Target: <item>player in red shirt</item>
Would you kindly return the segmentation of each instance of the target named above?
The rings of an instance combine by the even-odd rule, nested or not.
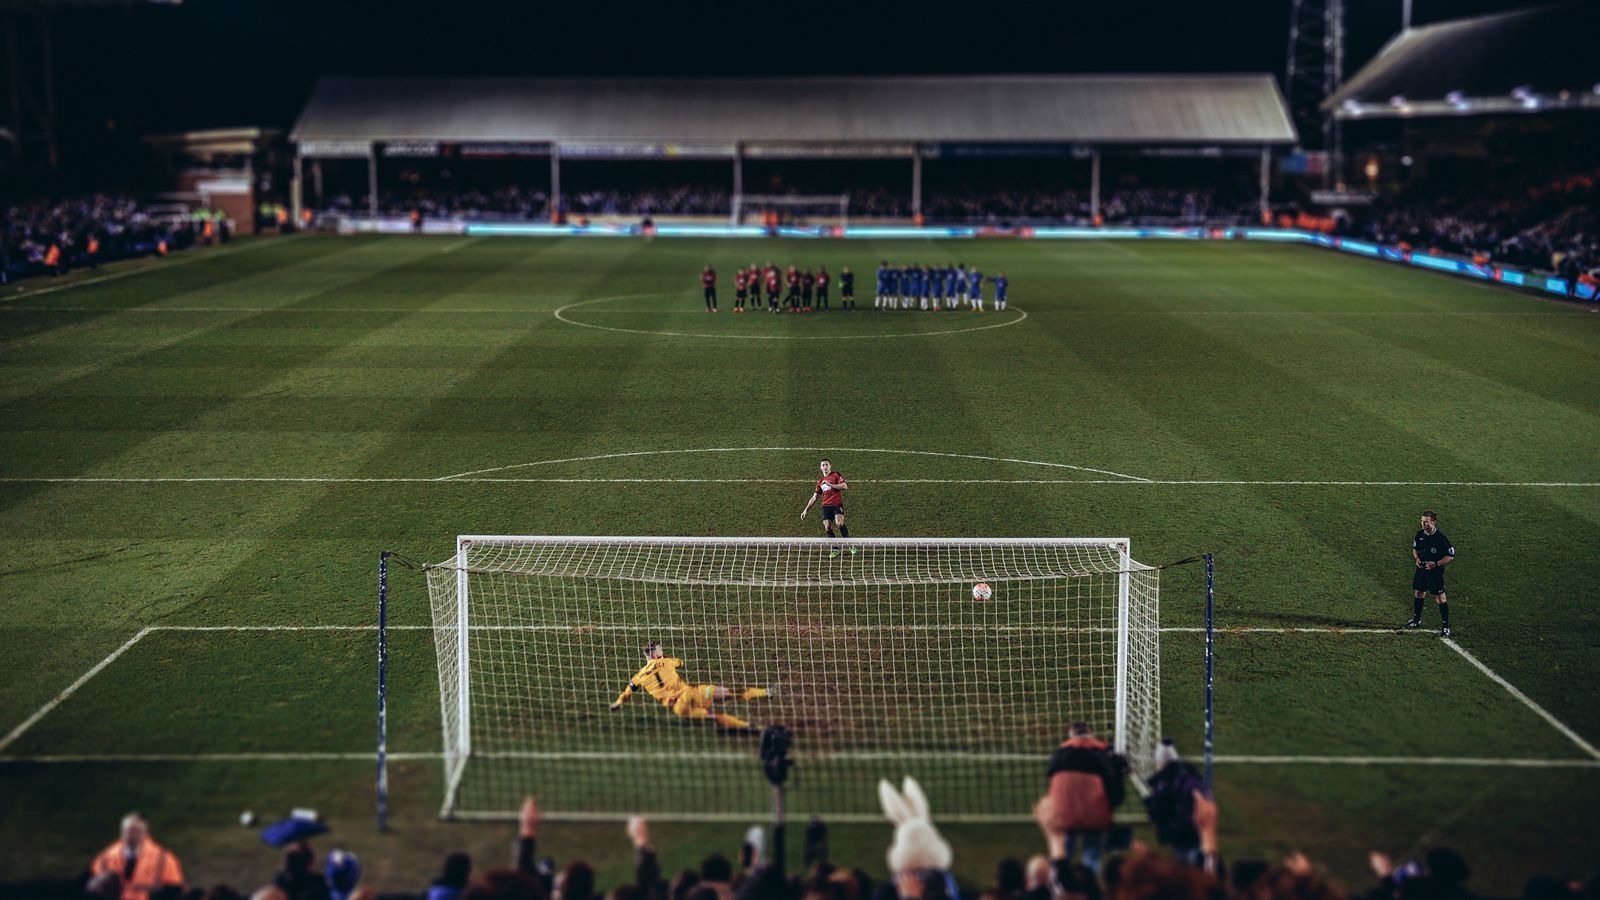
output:
[[[788,291],[787,299],[790,312],[798,312],[800,308],[800,286],[801,278],[798,268],[792,264],[788,267],[786,279]]]
[[[780,284],[779,269],[770,261],[765,271],[765,280],[769,311],[777,314],[780,310],[779,302]]]
[[[805,519],[814,502],[821,498],[822,521],[825,535],[833,538],[836,525],[840,536],[847,539],[849,535],[844,516],[842,492],[848,489],[848,485],[839,473],[833,471],[830,460],[825,458],[820,461],[820,469],[822,476],[817,482],[815,490],[807,502],[800,515],[801,521]],[[838,556],[840,551],[836,548],[830,552],[830,556]],[[853,556],[858,549],[852,546],[847,548]]]
[[[702,273],[702,283],[707,312],[718,312],[716,293],[716,273],[711,266],[707,264]]]
[[[816,275],[816,305],[819,310],[826,311],[830,310],[829,295],[830,276],[825,265],[821,265]]]
[[[743,268],[735,271],[735,285],[736,291],[734,312],[739,313],[744,312],[745,303],[747,295],[747,280],[748,274]]]
[[[748,268],[744,269],[749,296],[749,308],[754,309],[759,307],[761,301],[763,269],[753,261]]]

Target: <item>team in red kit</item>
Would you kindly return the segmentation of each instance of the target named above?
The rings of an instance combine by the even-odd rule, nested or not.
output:
[[[832,291],[836,283],[839,291],[839,309],[853,311],[856,307],[854,292],[854,275],[847,265],[836,277],[823,264],[814,271],[791,264],[783,271],[772,261],[763,266],[753,262],[748,267],[737,270],[734,276],[735,297],[733,311],[739,313],[760,309],[764,288],[767,309],[770,313],[832,311]],[[701,279],[707,313],[719,312],[716,292],[717,272],[708,264],[702,271]]]

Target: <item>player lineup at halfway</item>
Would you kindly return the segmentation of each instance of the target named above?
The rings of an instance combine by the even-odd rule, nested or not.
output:
[[[969,270],[963,262],[934,266],[883,263],[878,268],[874,306],[875,310],[916,309],[923,311],[957,310],[984,311],[984,281],[993,285],[995,311],[1005,311],[1008,299],[1008,280],[1003,271],[988,279],[975,267]],[[735,272],[735,314],[759,308],[764,287],[767,307],[770,313],[832,311],[830,292],[833,278],[824,264],[814,272],[791,264],[784,273],[771,261],[764,267],[754,263]],[[718,273],[708,264],[700,274],[707,312],[719,312],[717,292]],[[856,310],[854,272],[846,265],[839,274],[840,310]]]

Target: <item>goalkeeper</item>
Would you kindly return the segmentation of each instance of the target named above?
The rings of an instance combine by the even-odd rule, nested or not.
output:
[[[683,664],[683,660],[666,656],[658,642],[650,641],[643,647],[647,662],[631,679],[609,708],[614,711],[620,709],[636,690],[643,690],[679,716],[691,719],[713,718],[723,728],[747,730],[752,727],[749,722],[729,714],[714,711],[712,707],[715,702],[729,699],[734,694],[729,688],[713,684],[691,685],[679,675],[678,670]],[[750,687],[739,693],[739,700],[750,700],[768,696],[768,689]]]

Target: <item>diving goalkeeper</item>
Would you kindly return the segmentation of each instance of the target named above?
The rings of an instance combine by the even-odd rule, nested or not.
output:
[[[729,714],[713,711],[713,703],[731,698],[733,693],[729,688],[713,684],[691,685],[679,675],[678,670],[683,664],[683,660],[665,656],[659,642],[649,641],[644,648],[647,662],[631,679],[609,708],[614,711],[620,709],[636,690],[643,690],[679,716],[691,719],[713,718],[721,727],[743,730],[753,728],[749,722]],[[740,692],[739,699],[750,700],[768,696],[768,689],[751,687]]]

